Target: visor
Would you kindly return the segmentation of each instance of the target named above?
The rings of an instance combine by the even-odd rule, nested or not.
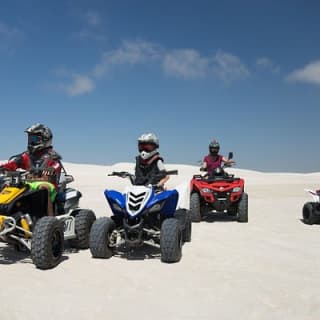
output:
[[[150,152],[156,149],[156,146],[154,144],[150,143],[139,143],[138,146],[139,152],[146,151],[146,152]]]

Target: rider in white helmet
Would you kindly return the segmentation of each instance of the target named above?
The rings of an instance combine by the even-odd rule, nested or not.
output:
[[[139,154],[136,158],[135,175],[135,183],[143,185],[147,184],[151,184],[156,185],[160,188],[164,189],[164,184],[169,180],[169,176],[165,174],[165,168],[163,162],[163,158],[160,156],[158,148],[159,148],[159,140],[154,133],[143,133],[138,139],[138,148]]]

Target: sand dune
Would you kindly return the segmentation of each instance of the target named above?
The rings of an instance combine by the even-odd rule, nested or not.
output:
[[[146,245],[132,252],[124,252],[108,260],[92,259],[89,250],[74,252],[66,250],[63,261],[55,269],[43,271],[36,269],[28,255],[15,252],[5,244],[0,244],[1,289],[0,294],[1,307],[0,320],[27,319],[37,320],[44,319],[151,319],[155,320],[204,319],[266,319],[315,320],[320,318],[320,257],[320,225],[309,226],[300,222],[303,203],[311,200],[303,188],[320,188],[320,173],[301,174],[289,173],[264,173],[230,167],[229,172],[246,179],[246,190],[249,195],[249,224],[243,224],[218,218],[193,224],[192,241],[184,245],[181,262],[174,264],[165,264],[160,262],[158,249]],[[118,170],[133,171],[134,163],[120,163],[110,166],[65,163],[66,170],[76,178],[71,185],[82,192],[81,206],[95,211],[97,217],[111,214],[102,192],[107,188],[122,190],[129,181],[115,177],[107,177],[108,173]],[[179,169],[179,175],[170,177],[168,188],[190,180],[193,174],[199,173],[198,167],[178,164],[166,164],[167,169]]]

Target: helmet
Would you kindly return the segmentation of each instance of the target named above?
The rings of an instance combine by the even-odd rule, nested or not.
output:
[[[150,158],[157,153],[158,153],[159,144],[159,140],[155,134],[151,133],[143,133],[138,139],[138,148],[140,156],[143,160],[146,160]]]
[[[39,150],[41,150],[52,146],[52,140],[53,136],[51,131],[48,127],[43,125],[44,124],[36,123],[25,130],[25,131],[28,135],[28,149],[30,153],[33,153]]]
[[[212,156],[217,156],[219,152],[220,148],[220,145],[218,141],[214,139],[214,140],[211,141],[209,145],[209,151]]]

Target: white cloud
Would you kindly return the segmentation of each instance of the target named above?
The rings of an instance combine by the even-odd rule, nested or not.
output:
[[[0,35],[1,37],[10,38],[16,37],[21,35],[22,33],[19,29],[12,27],[10,27],[5,24],[1,22],[0,23]]]
[[[108,73],[118,67],[125,66],[134,66],[139,64],[156,63],[164,73],[170,76],[187,79],[197,79],[205,77],[215,77],[228,83],[232,81],[244,79],[250,75],[250,71],[240,60],[237,56],[223,51],[218,51],[214,57],[202,56],[201,53],[194,49],[180,49],[168,50],[157,44],[150,42],[139,40],[133,41],[123,41],[120,47],[113,50],[106,51],[99,62],[89,71],[85,74],[80,75],[62,68],[56,70],[56,76],[71,79],[69,84],[59,85],[59,89],[62,90],[70,96],[75,96],[92,92],[95,88],[95,82]]]
[[[104,42],[108,39],[107,38],[104,34],[94,31],[87,29],[83,29],[79,31],[72,33],[72,35],[75,39],[76,38],[83,40],[87,40],[91,41],[92,40],[98,42]]]
[[[259,57],[256,61],[256,65],[260,68],[266,69],[271,71],[273,73],[279,73],[280,71],[280,67],[275,64],[270,58],[266,57]]]
[[[7,51],[9,52],[14,50],[14,48],[18,42],[22,40],[24,36],[24,33],[19,29],[15,27],[11,27],[4,23],[0,22],[0,50]]]
[[[105,74],[112,66],[129,64],[134,65],[140,63],[145,63],[157,59],[161,56],[161,47],[155,44],[149,42],[143,41],[137,40],[139,41],[124,41],[118,49],[110,51],[105,52],[100,63],[95,66],[94,71],[95,76],[101,76]]]
[[[301,82],[313,84],[320,85],[320,60],[318,60],[310,63],[300,69],[298,69],[290,73],[286,78],[288,81],[297,82]]]
[[[72,76],[71,74],[72,82],[69,84],[59,85],[60,89],[67,93],[70,96],[76,96],[86,94],[92,92],[95,88],[95,84],[93,80],[89,77],[85,75],[73,74]]]
[[[101,22],[101,18],[98,12],[92,11],[90,11],[85,14],[85,18],[88,25],[93,26],[98,26]]]
[[[248,68],[242,63],[238,57],[229,53],[219,50],[213,59],[213,66],[214,74],[221,79],[226,82],[230,82],[236,80],[243,79],[249,76],[250,72]]]
[[[208,59],[202,57],[196,50],[192,49],[184,49],[180,50],[175,50],[166,54],[163,60],[163,68],[166,74],[171,75],[176,77],[180,77],[189,79],[193,79],[202,77],[206,74],[208,67]]]

